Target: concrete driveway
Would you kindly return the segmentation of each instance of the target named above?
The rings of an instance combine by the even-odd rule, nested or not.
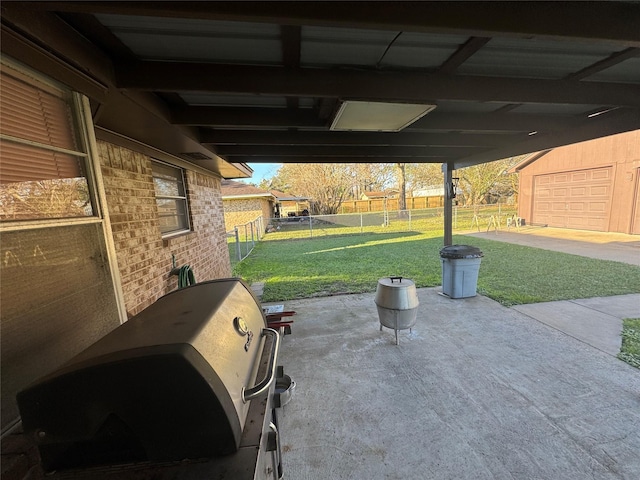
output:
[[[400,331],[400,346],[395,346],[393,330],[380,331],[373,294],[350,295],[286,302],[285,309],[297,311],[292,335],[284,338],[280,362],[297,384],[292,401],[284,407],[280,420],[285,478],[300,480],[343,479],[633,479],[640,478],[640,372],[611,355],[483,296],[453,300],[438,294],[439,288],[419,289],[418,321],[412,331]]]
[[[600,259],[616,261],[640,266],[640,235],[632,235],[613,232],[600,232],[549,227],[524,226],[518,230],[512,227],[509,231],[503,230],[495,231],[471,232],[466,235],[480,237],[492,240],[505,242]]]

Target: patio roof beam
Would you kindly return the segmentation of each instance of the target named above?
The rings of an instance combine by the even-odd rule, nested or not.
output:
[[[578,126],[562,131],[550,132],[529,136],[521,142],[515,143],[484,153],[477,153],[464,158],[458,158],[453,167],[456,169],[521,154],[539,151],[588,140],[598,137],[603,137],[629,131],[640,129],[640,109],[618,109],[585,120]]]
[[[80,34],[72,29],[55,14],[30,9],[26,2],[2,2],[2,53],[21,60],[30,67],[49,75],[62,79],[67,84],[94,99],[104,100],[109,93],[112,77],[111,61],[102,51],[84,40]],[[68,62],[67,58],[73,58],[74,62]]]
[[[473,32],[474,36],[492,37],[497,35],[514,37],[531,36],[554,39],[563,38],[624,44],[628,46],[640,46],[640,33],[636,27],[640,22],[640,5],[634,2],[450,2],[445,9],[439,2],[411,2],[410,8],[403,2],[388,1],[371,3],[354,1],[336,2],[275,2],[118,2],[91,1],[55,2],[30,2],[30,7],[48,10],[147,16],[234,21],[248,21],[289,25],[309,25],[331,27],[378,29],[398,31],[455,34]],[[576,18],[608,19],[600,22],[571,22]]]
[[[443,156],[453,158],[458,158],[483,151],[488,148],[466,147],[439,147],[417,146],[365,146],[323,145],[285,145],[228,145],[216,147],[217,154],[225,157],[238,156],[258,156],[262,155],[275,156],[314,156],[365,157],[384,157]]]
[[[223,157],[229,162],[233,164],[238,163],[312,163],[325,164],[370,163],[442,163],[452,159],[450,157],[442,156],[422,156],[400,157],[393,157],[387,161],[385,157],[374,157],[324,156],[317,155],[307,156],[258,156],[253,156]]]
[[[282,25],[280,28],[281,33],[282,55],[284,66],[288,68],[298,68],[300,65],[301,43],[301,27],[299,26]],[[293,109],[298,108],[299,104],[299,98],[295,96],[287,97],[287,107]]]
[[[454,133],[441,134],[437,133],[407,132],[354,132],[332,131],[267,131],[245,130],[219,130],[203,130],[200,136],[200,142],[214,144],[219,146],[227,145],[353,145],[426,146],[459,146],[490,147],[499,146],[514,138],[514,135],[496,134],[482,134],[474,133],[470,134]]]
[[[605,59],[588,66],[577,72],[571,74],[564,78],[566,80],[581,80],[599,72],[623,62],[623,61],[640,56],[640,48],[628,48],[622,51],[614,53]],[[522,104],[513,103],[505,105],[498,110],[500,112],[507,112],[515,109]]]
[[[316,112],[312,109],[294,109],[259,107],[213,107],[204,106],[200,107],[190,107],[175,109],[172,113],[172,123],[178,125],[207,126],[215,126],[233,128],[323,128],[328,128],[327,122],[319,118]]]
[[[120,61],[136,61],[136,57],[132,50],[128,47],[93,15],[72,12],[70,13],[62,13],[58,15],[75,30],[83,35],[85,38],[90,39],[93,44],[99,46],[102,51],[109,52],[111,57],[120,59]]]
[[[629,48],[619,52],[615,53],[604,59],[591,65],[586,67],[579,71],[570,75],[565,79],[578,80],[585,78],[623,62],[632,58],[640,57],[640,48]]]
[[[439,73],[444,74],[453,74],[456,69],[491,40],[491,38],[485,37],[471,37],[468,41],[461,45],[457,51],[453,54],[442,64],[438,70]]]
[[[326,121],[318,118],[318,113],[313,109],[299,109],[294,111],[282,108],[256,107],[193,106],[172,110],[171,122],[178,125],[221,127],[233,129],[267,128],[273,130],[277,128],[311,128],[328,131],[329,126]],[[456,131],[487,133],[513,133],[565,129],[579,124],[587,117],[569,116],[558,116],[539,114],[509,113],[448,113],[440,112],[436,109],[407,128],[402,132],[435,131],[445,132]],[[203,132],[204,137],[207,142],[207,133]]]
[[[404,131],[410,131],[427,130],[476,132],[480,133],[495,132],[517,133],[521,132],[528,133],[532,131],[554,131],[573,127],[582,123],[587,116],[566,115],[566,116],[509,112],[465,113],[440,113],[436,111],[424,116]]]
[[[52,54],[48,50],[37,44],[26,39],[8,26],[1,25],[0,40],[3,55],[7,55],[19,59],[26,59],[25,63],[34,68],[53,74],[57,74],[60,78],[64,78],[66,83],[78,91],[100,101],[106,99],[109,93],[109,87],[106,82],[102,82],[69,64]]]
[[[203,91],[230,94],[250,94],[315,97],[332,97],[386,101],[432,102],[436,99],[481,102],[586,104],[640,107],[640,90],[637,86],[617,83],[479,76],[456,76],[428,73],[376,71],[365,71],[283,67],[179,62],[141,61],[133,63],[121,63],[116,66],[117,87],[130,90],[165,91]]]

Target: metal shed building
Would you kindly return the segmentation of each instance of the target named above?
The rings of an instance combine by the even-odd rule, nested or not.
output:
[[[640,130],[629,132],[561,147],[542,152],[529,158],[514,168],[520,175],[519,216],[529,223],[555,227],[636,234],[640,234]]]

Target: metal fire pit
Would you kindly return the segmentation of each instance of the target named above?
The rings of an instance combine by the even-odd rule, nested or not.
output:
[[[419,305],[416,288],[413,281],[399,276],[394,276],[380,279],[378,283],[375,297],[379,318],[381,332],[383,326],[395,330],[395,335],[396,345],[399,345],[398,336],[398,330],[407,329],[411,330],[416,321],[417,315],[417,308]]]

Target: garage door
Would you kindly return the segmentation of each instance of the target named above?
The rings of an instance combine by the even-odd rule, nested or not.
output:
[[[613,167],[600,168],[550,174],[535,177],[534,186],[534,205],[532,219],[532,223],[557,227],[604,231],[608,230],[611,205]]]

